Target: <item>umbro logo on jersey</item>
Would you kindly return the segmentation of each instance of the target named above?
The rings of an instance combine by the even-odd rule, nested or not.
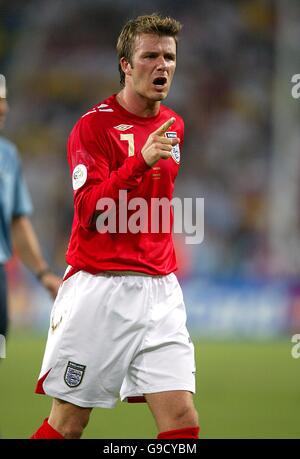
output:
[[[113,127],[116,129],[121,131],[125,131],[133,127],[133,125],[120,124],[120,125]]]

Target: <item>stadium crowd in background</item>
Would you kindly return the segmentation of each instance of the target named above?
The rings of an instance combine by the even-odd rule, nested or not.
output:
[[[183,259],[180,275],[187,276],[191,274],[257,277],[270,274],[271,268],[268,261],[266,210],[269,162],[271,153],[270,100],[274,53],[274,8],[272,2],[242,1],[235,4],[226,0],[180,1],[163,0],[151,2],[151,10],[171,12],[183,23],[185,32],[181,42],[176,81],[170,95],[170,105],[184,116],[189,134],[185,146],[187,160],[182,165],[185,172],[178,180],[177,195],[205,197],[205,240],[201,245],[193,247],[178,247]],[[6,23],[2,25],[1,33],[8,45],[0,58],[11,76],[14,115],[9,129],[24,153],[25,169],[35,201],[35,223],[45,245],[59,269],[64,270],[64,257],[72,212],[72,198],[68,188],[68,178],[64,167],[66,136],[77,117],[95,101],[118,89],[115,67],[113,43],[118,29],[131,12],[145,13],[145,6],[134,1],[100,2],[77,1],[70,9],[62,8],[59,0],[49,3],[30,1],[18,8],[7,7]],[[42,169],[47,170],[47,175],[36,173]],[[246,171],[246,179],[240,171]]]

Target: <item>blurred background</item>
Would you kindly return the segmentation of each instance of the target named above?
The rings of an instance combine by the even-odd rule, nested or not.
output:
[[[72,192],[66,157],[66,140],[76,120],[92,106],[119,90],[118,66],[115,46],[121,26],[132,16],[157,12],[172,15],[183,23],[174,83],[166,104],[182,115],[185,121],[185,146],[175,195],[181,197],[201,197],[205,199],[205,239],[200,245],[185,245],[184,236],[175,235],[179,267],[178,274],[183,288],[188,314],[188,322],[196,347],[198,392],[196,398],[204,438],[299,438],[300,361],[291,357],[291,337],[300,331],[300,140],[299,135],[300,101],[291,97],[292,76],[300,72],[300,2],[292,0],[152,0],[146,4],[132,0],[27,0],[0,0],[0,73],[6,74],[10,111],[4,135],[18,145],[35,210],[33,222],[48,262],[60,275],[66,270],[65,255],[73,217]],[[47,414],[49,399],[32,394],[39,371],[47,332],[51,301],[34,278],[14,257],[7,267],[9,276],[11,331],[7,346],[7,358],[0,364],[0,435],[4,438],[27,438]],[[97,409],[84,438],[150,438],[155,436],[155,426],[145,407],[122,406],[113,411]],[[126,408],[131,414],[132,423],[126,422]]]

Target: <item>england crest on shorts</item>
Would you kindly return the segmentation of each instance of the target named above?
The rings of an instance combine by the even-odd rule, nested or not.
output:
[[[65,383],[70,387],[73,388],[77,387],[81,384],[84,374],[86,367],[87,366],[82,365],[69,361],[65,372],[64,379]]]
[[[178,144],[174,146],[173,145],[171,153],[172,157],[177,164],[181,163],[180,162],[180,151],[179,144]],[[165,134],[167,138],[176,138],[177,136],[177,132],[166,132]]]

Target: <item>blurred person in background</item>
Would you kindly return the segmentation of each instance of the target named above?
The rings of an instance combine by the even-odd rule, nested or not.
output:
[[[128,198],[142,199],[151,205],[152,198],[163,198],[171,202],[175,179],[180,167],[180,149],[183,143],[184,123],[179,115],[160,103],[167,97],[176,67],[177,37],[182,25],[176,19],[154,15],[141,16],[128,22],[121,31],[117,46],[122,89],[83,115],[72,130],[68,143],[68,157],[74,192],[74,216],[72,232],[67,254],[68,268],[51,314],[48,339],[36,392],[53,397],[51,413],[33,435],[32,439],[70,439],[80,438],[94,407],[113,408],[119,400],[133,402],[146,401],[154,417],[159,433],[157,438],[199,438],[198,414],[194,408],[195,378],[194,347],[186,327],[186,312],[181,288],[174,273],[177,267],[171,229],[163,231],[160,224],[157,232],[145,222],[148,211],[140,217],[147,226],[146,231],[131,232],[128,228],[129,218],[123,217],[127,230],[101,231],[98,226],[99,200],[108,198],[118,205],[122,202],[119,192],[128,193]]]
[[[16,146],[0,135],[0,335],[7,336],[8,326],[7,283],[5,269],[5,264],[10,258],[14,249],[21,260],[35,275],[54,298],[56,297],[61,281],[59,277],[52,273],[42,254],[38,239],[29,217],[32,211],[32,205],[30,197],[22,172],[22,168],[21,161]],[[3,129],[8,109],[8,104],[6,98],[6,81],[4,75],[0,75],[0,129]]]

